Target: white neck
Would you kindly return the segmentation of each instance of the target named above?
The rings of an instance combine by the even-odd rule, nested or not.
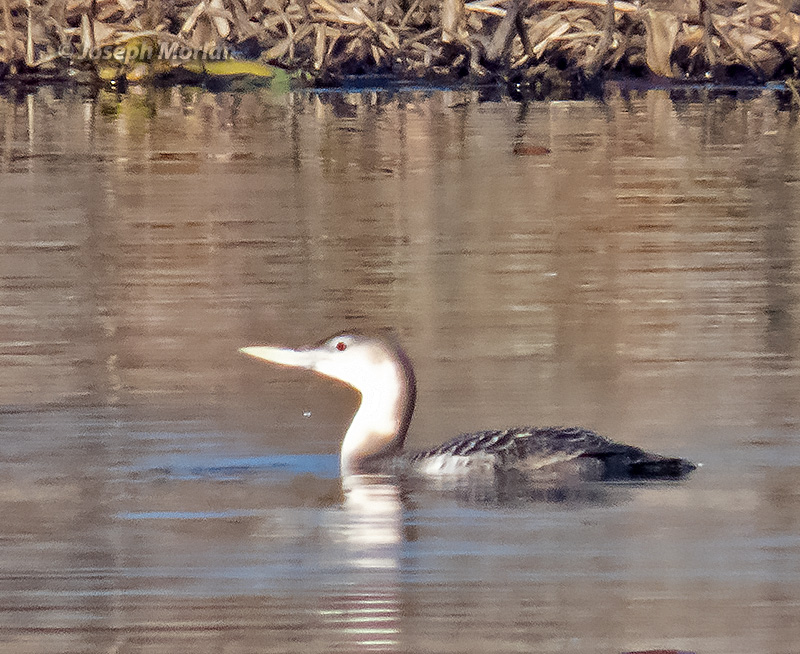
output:
[[[364,463],[368,460],[374,460],[397,453],[402,449],[408,420],[407,406],[409,401],[413,402],[413,397],[409,397],[406,380],[401,369],[396,365],[388,363],[372,368],[368,383],[359,384],[359,390],[362,396],[360,405],[346,433],[342,444],[340,464],[342,475],[363,472]]]
[[[416,391],[414,371],[404,352],[393,343],[352,334],[339,334],[314,348],[293,349],[269,346],[254,346],[241,349],[243,353],[277,364],[307,369],[343,382],[361,393],[361,403],[345,435],[341,450],[341,469],[343,476],[380,470],[382,462],[401,451],[414,404]]]

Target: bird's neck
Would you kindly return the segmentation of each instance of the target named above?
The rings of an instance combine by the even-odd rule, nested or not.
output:
[[[371,386],[360,389],[362,397],[360,405],[346,433],[342,444],[340,465],[342,476],[374,471],[380,468],[380,463],[402,451],[406,434],[413,410],[416,393],[413,376],[402,369],[387,372]]]

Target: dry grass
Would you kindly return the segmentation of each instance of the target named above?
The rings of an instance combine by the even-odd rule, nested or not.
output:
[[[62,53],[125,43],[136,37],[176,41],[195,48],[224,43],[276,66],[307,71],[318,81],[335,81],[345,74],[381,73],[399,77],[503,77],[518,71],[541,70],[543,65],[582,71],[590,76],[615,67],[645,69],[666,77],[715,75],[739,66],[760,80],[793,73],[800,43],[800,18],[783,3],[765,0],[711,4],[705,0],[654,4],[604,0],[421,0],[12,0],[0,0],[0,58],[6,73],[70,68]]]

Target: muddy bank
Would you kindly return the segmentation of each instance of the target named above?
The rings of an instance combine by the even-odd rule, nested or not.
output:
[[[350,75],[380,75],[399,80],[464,81],[503,81],[541,96],[558,89],[586,87],[612,73],[678,79],[748,82],[795,78],[800,47],[800,17],[785,3],[760,1],[717,3],[700,0],[637,3],[621,0],[359,0],[105,0],[0,0],[0,80],[13,81],[75,80],[79,82],[207,81],[248,78],[272,83],[289,79],[283,71],[292,71],[296,80],[312,84],[337,84]]]

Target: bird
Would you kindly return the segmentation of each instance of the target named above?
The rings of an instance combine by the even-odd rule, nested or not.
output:
[[[254,358],[283,366],[310,370],[345,383],[360,393],[361,401],[342,441],[340,457],[341,476],[405,472],[427,475],[447,475],[480,472],[491,474],[511,470],[534,477],[569,473],[590,480],[636,480],[679,479],[697,468],[696,464],[681,458],[663,456],[608,439],[590,430],[579,427],[519,427],[462,434],[432,449],[408,452],[403,449],[416,401],[416,379],[410,359],[395,337],[352,331],[338,333],[314,345],[296,348],[262,345],[242,347],[239,352]]]

